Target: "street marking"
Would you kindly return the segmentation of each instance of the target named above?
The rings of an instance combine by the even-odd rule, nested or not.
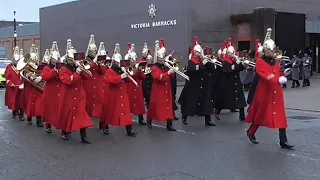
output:
[[[179,132],[189,134],[190,134],[194,135],[195,133],[182,130],[176,129],[178,133]],[[153,127],[157,127],[161,128],[166,129],[166,126],[159,125],[155,124],[152,124]],[[134,122],[138,123],[138,120],[133,119]]]
[[[312,161],[316,161],[319,162],[320,160],[319,158],[315,159],[317,158],[313,158],[306,155],[302,155],[291,153],[280,152],[283,154],[294,157],[305,159]]]

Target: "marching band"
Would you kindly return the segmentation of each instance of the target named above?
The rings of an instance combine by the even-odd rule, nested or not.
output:
[[[125,127],[127,136],[134,137],[138,135],[132,128],[133,120],[131,115],[137,115],[139,125],[145,125],[152,130],[152,121],[166,122],[166,130],[171,131],[177,131],[172,123],[180,118],[175,117],[175,112],[178,108],[175,102],[177,84],[176,75],[183,77],[186,81],[178,101],[181,106],[182,123],[188,125],[188,116],[204,116],[204,125],[209,126],[217,125],[211,120],[211,114],[219,121],[221,109],[239,110],[239,120],[252,123],[247,132],[248,139],[255,144],[259,143],[254,135],[260,125],[279,129],[280,146],[291,150],[293,146],[288,143],[285,131],[287,124],[281,87],[287,80],[284,72],[280,73],[280,63],[283,56],[275,51],[275,43],[270,37],[271,29],[268,29],[265,40],[262,44],[257,40],[255,62],[243,57],[239,57],[239,53],[234,46],[231,38],[224,42],[218,52],[216,57],[211,47],[202,48],[198,38],[194,37],[194,44],[190,48],[189,60],[184,72],[179,71],[179,60],[174,55],[174,50],[167,51],[164,39],[156,40],[153,58],[151,51],[145,42],[142,51],[142,58],[138,59],[134,44],[128,43],[128,53],[123,57],[120,52],[120,44],[116,44],[111,59],[108,54],[102,41],[98,49],[93,35],[90,36],[87,52],[76,52],[71,40],[67,40],[66,54],[61,57],[56,40],[53,43],[51,49],[47,49],[41,62],[35,44],[31,46],[29,53],[23,55],[23,50],[19,51],[19,47],[14,48],[12,64],[7,66],[6,73],[7,84],[5,98],[5,105],[11,110],[13,120],[18,115],[20,121],[24,121],[24,114],[26,114],[28,124],[32,126],[32,118],[36,117],[36,125],[41,128],[45,122],[47,133],[52,133],[52,127],[62,131],[61,136],[63,140],[69,140],[73,132],[80,130],[80,142],[90,144],[86,131],[88,127],[95,126],[90,117],[99,118],[99,127],[104,134],[108,135],[110,126],[116,126]],[[248,68],[256,72],[250,83],[248,101],[246,102],[240,76],[240,72]],[[307,66],[312,62],[306,56],[302,62]],[[245,114],[245,106],[250,103],[247,118]],[[311,85],[307,77],[303,85]],[[296,67],[297,61],[293,61],[292,72]]]

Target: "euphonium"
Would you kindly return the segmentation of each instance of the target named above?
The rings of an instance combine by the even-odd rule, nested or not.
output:
[[[35,82],[36,77],[39,76],[37,72],[38,66],[36,63],[34,63],[30,57],[30,53],[27,53],[24,57],[19,60],[17,66],[17,70],[20,71],[20,75],[22,79],[23,79],[30,84],[39,90],[42,91],[44,90],[45,81],[43,80],[42,80],[38,83]],[[27,59],[26,61],[24,60]]]

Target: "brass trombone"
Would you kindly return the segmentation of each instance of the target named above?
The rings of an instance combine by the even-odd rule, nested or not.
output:
[[[190,81],[190,78],[185,74],[180,71],[179,72],[179,67],[177,66],[173,66],[175,65],[174,60],[172,61],[169,60],[169,57],[172,55],[168,55],[164,60],[165,60],[164,65],[170,69],[174,70],[175,74],[176,73],[187,80]]]

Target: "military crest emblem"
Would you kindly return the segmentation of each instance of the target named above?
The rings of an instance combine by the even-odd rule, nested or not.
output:
[[[155,5],[151,4],[149,7],[149,8],[148,12],[150,17],[153,18],[156,16],[156,10],[157,12]]]

